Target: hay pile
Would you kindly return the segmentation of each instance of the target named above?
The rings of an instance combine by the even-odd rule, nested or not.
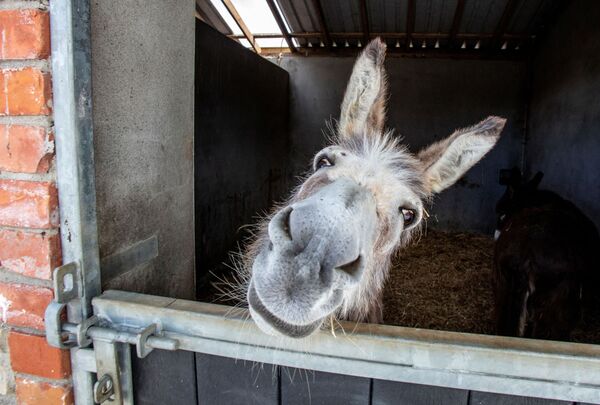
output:
[[[491,285],[493,250],[493,239],[485,235],[465,233],[451,233],[429,230],[419,241],[403,249],[390,271],[390,276],[384,290],[384,320],[386,324],[451,331],[494,334],[493,311],[493,291]]]
[[[384,291],[384,320],[386,324],[439,330],[486,334],[495,334],[493,311],[492,266],[493,260],[493,239],[485,235],[469,233],[444,232],[428,230],[421,240],[404,249],[394,263]],[[571,340],[577,342],[600,343],[600,304],[591,308],[584,308],[583,319],[578,329],[574,331]]]

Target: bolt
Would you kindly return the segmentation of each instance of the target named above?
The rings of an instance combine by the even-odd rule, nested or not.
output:
[[[104,385],[101,388],[101,392],[103,395],[107,395],[111,390],[113,388],[113,384],[112,379],[108,378],[110,379],[105,380],[105,381]]]

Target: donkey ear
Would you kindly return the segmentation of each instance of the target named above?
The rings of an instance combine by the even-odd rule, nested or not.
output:
[[[341,108],[341,114],[338,126],[338,132],[341,137],[349,137],[356,133],[365,132],[381,132],[384,126],[386,113],[386,105],[387,82],[383,65],[385,57],[386,45],[377,37],[368,44],[355,63],[345,94]]]
[[[507,119],[492,116],[472,127],[456,131],[449,137],[430,146],[418,153],[418,157],[423,164],[426,188],[430,194],[438,193],[454,184],[467,171],[488,153],[496,143]]]

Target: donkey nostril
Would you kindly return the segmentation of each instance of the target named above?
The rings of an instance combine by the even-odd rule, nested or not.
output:
[[[286,207],[275,215],[269,223],[268,230],[269,235],[271,240],[274,245],[278,246],[282,243],[288,242],[292,240],[290,226],[290,215],[293,209],[290,207]]]
[[[292,236],[290,222],[291,212],[292,214],[293,209],[290,208],[285,217],[283,223],[283,229],[285,233],[286,231],[287,237],[291,240],[292,240]]]
[[[359,280],[362,274],[364,266],[363,265],[363,259],[361,254],[356,259],[348,263],[341,266],[336,267],[336,271],[337,270],[348,275],[353,279],[357,281]]]

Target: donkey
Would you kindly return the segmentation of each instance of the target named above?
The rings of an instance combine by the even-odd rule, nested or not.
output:
[[[557,340],[567,340],[581,318],[583,298],[588,296],[588,288],[594,288],[599,264],[597,252],[600,247],[600,238],[594,224],[573,204],[553,192],[537,188],[544,175],[540,171],[529,182],[523,182],[519,169],[513,169],[508,179],[506,192],[497,203],[498,222],[494,255],[493,277],[497,333],[502,335]]]
[[[386,45],[378,38],[368,44],[355,63],[341,107],[341,114],[329,146],[315,154],[312,171],[287,202],[260,226],[244,255],[249,278],[246,296],[252,318],[263,331],[272,335],[300,338],[313,334],[330,317],[362,322],[382,323],[382,289],[389,270],[391,258],[398,248],[405,245],[419,229],[427,199],[452,185],[496,144],[506,120],[498,117],[489,117],[475,126],[457,131],[450,136],[413,155],[388,131],[383,131],[386,112],[387,88],[384,64]]]

